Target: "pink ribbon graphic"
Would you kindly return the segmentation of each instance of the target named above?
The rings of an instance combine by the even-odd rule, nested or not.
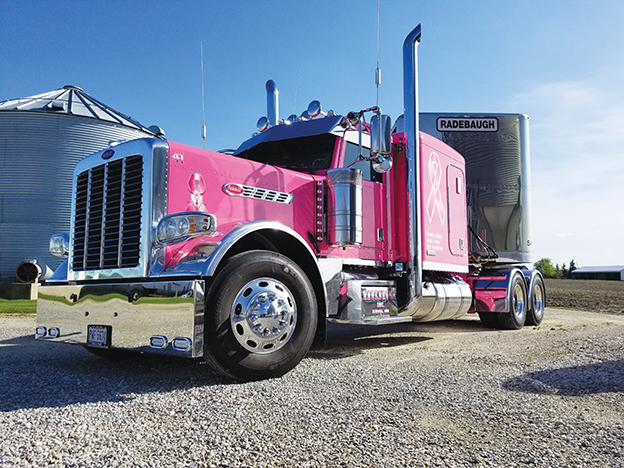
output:
[[[446,215],[443,198],[440,190],[440,186],[442,178],[442,169],[439,157],[436,152],[431,152],[428,163],[428,170],[431,186],[427,203],[427,213],[429,222],[431,223],[435,212],[437,210],[440,219],[440,223],[444,224]]]
[[[202,175],[198,173],[193,173],[190,177],[188,183],[188,187],[190,192],[191,198],[187,207],[186,211],[206,211],[206,207],[204,203],[203,196],[206,189],[206,185]]]

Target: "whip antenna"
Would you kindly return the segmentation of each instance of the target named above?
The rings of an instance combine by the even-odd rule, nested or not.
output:
[[[204,82],[204,72],[203,61],[204,63],[203,54],[203,42],[200,42],[201,64],[201,77],[202,99],[202,128],[201,132],[203,143],[203,148],[205,149],[206,130],[205,119],[205,105]]]
[[[379,61],[380,49],[379,45],[380,41],[380,0],[378,0],[377,23],[377,67],[375,71],[375,80],[377,91],[377,108],[379,108],[379,89],[381,82],[381,70],[379,67]]]

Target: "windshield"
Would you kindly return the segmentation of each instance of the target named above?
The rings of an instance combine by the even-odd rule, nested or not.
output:
[[[328,134],[320,134],[311,136],[282,140],[263,142],[238,154],[237,156],[255,161],[286,168],[307,171],[315,171],[329,169],[332,161],[336,139],[336,135]]]

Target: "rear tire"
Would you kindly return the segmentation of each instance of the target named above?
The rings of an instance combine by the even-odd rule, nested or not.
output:
[[[526,324],[536,326],[541,324],[543,320],[546,304],[546,295],[544,282],[540,276],[537,274],[531,287],[531,292],[530,296],[531,300],[531,306],[527,313]]]
[[[522,273],[515,273],[512,278],[510,285],[511,292],[510,293],[509,310],[505,313],[499,314],[499,324],[501,328],[506,329],[513,330],[522,328],[526,321],[527,316],[528,300],[526,285]]]
[[[221,373],[240,381],[262,380],[281,376],[293,369],[303,358],[311,347],[318,323],[317,304],[312,285],[302,269],[289,258],[275,252],[261,251],[249,251],[233,257],[215,279],[207,298],[205,315],[204,358],[214,368]]]

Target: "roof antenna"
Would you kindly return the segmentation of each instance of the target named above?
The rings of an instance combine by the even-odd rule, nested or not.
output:
[[[377,100],[376,107],[379,108],[379,89],[381,82],[381,70],[379,67],[379,59],[380,51],[379,53],[380,47],[379,48],[380,36],[380,0],[378,0],[377,36],[377,67],[375,71],[375,81],[377,89]]]
[[[202,91],[202,128],[201,132],[203,143],[203,149],[205,149],[206,132],[205,117],[205,106],[204,83],[204,70],[203,63],[204,65],[203,48],[203,42],[204,41],[200,42],[201,60],[201,75],[202,87],[201,85]]]

